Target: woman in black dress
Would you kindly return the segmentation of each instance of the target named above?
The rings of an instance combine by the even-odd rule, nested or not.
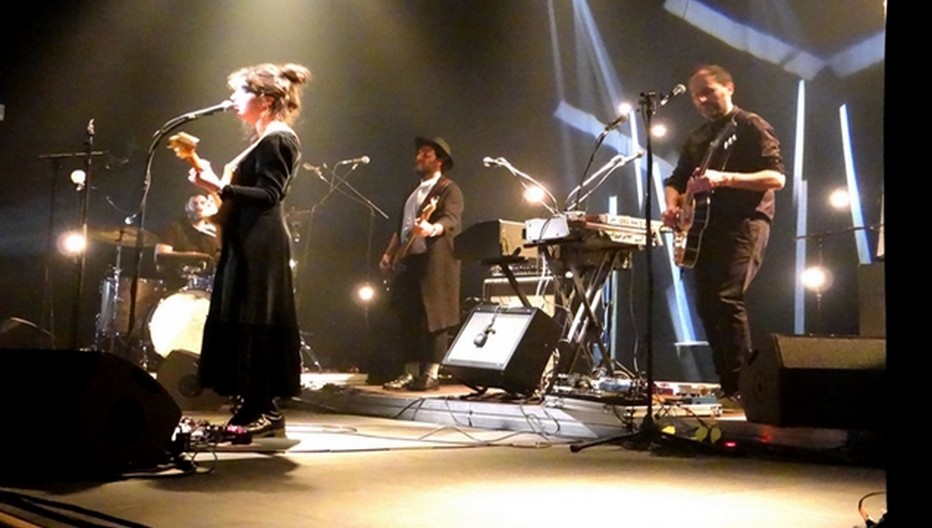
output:
[[[198,375],[201,385],[221,394],[238,398],[241,403],[228,425],[243,427],[255,437],[284,435],[285,421],[274,400],[298,395],[300,388],[300,338],[294,296],[289,233],[283,217],[282,202],[300,163],[300,141],[290,126],[300,111],[300,89],[310,79],[310,72],[303,66],[292,64],[261,64],[234,71],[228,80],[237,117],[249,128],[252,143],[218,174],[205,161],[201,171],[191,170],[190,181],[220,198],[221,205],[218,217],[222,234],[222,247],[214,280],[209,311],[205,325]]]

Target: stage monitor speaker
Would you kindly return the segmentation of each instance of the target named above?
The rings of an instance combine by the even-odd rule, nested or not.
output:
[[[149,373],[120,357],[95,350],[0,350],[0,415],[6,425],[0,439],[0,480],[7,478],[47,479],[51,477],[77,478],[110,476],[154,468],[169,461],[174,432],[181,418],[181,411],[169,395]]]
[[[499,388],[513,394],[531,394],[540,385],[543,372],[560,337],[560,326],[546,314],[535,308],[480,305],[470,315],[445,356],[443,363],[451,375],[466,385],[476,389]]]
[[[227,400],[211,390],[203,388],[200,384],[197,377],[197,371],[199,363],[199,355],[185,350],[173,350],[169,354],[157,372],[158,381],[168,392],[182,410],[218,410]]]
[[[788,427],[811,427],[856,430],[876,430],[882,427],[889,400],[886,391],[886,359],[884,339],[853,337],[786,336],[773,334],[769,346],[763,347],[740,372],[739,384],[746,417],[749,422]]]

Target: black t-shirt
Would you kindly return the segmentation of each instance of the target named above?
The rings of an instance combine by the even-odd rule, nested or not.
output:
[[[735,107],[732,113],[718,120],[706,123],[691,132],[682,150],[677,166],[664,183],[683,193],[686,189],[687,183],[695,168],[701,164],[711,142],[730,119],[734,119],[736,126],[734,141],[726,148],[719,148],[711,157],[708,169],[747,173],[770,169],[786,174],[779,142],[771,125],[758,115]],[[775,210],[775,194],[773,190],[761,191],[751,191],[726,187],[722,187],[714,190],[710,201],[711,221],[727,223],[746,218],[760,218],[773,219]]]
[[[212,236],[193,227],[188,219],[182,218],[170,223],[160,236],[160,243],[172,246],[174,251],[191,251],[205,253],[215,259],[219,254],[221,245],[220,234],[218,228]]]

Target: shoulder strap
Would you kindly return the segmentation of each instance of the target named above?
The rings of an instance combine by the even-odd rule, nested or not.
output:
[[[450,184],[450,180],[444,176],[442,176],[435,185],[431,189],[425,197],[421,205],[420,210],[423,211],[424,205],[430,202],[433,197],[438,195],[444,191],[446,187]]]

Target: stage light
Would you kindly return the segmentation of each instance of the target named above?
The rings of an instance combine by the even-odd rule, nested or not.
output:
[[[360,285],[356,288],[355,297],[358,302],[364,305],[368,305],[375,299],[376,295],[376,290],[370,283],[365,283]]]
[[[68,256],[74,256],[82,254],[86,250],[87,244],[86,238],[79,232],[70,231],[59,236],[57,245],[61,254]]]
[[[617,113],[619,116],[624,115],[628,115],[633,111],[633,107],[630,103],[626,102],[621,102],[617,107]]]
[[[525,200],[531,203],[538,204],[542,204],[547,199],[547,195],[545,190],[540,187],[536,186],[528,186],[525,190],[523,194]]]
[[[77,191],[82,191],[86,182],[86,175],[85,171],[78,169],[80,170],[74,170],[70,175],[70,181],[74,184]]]
[[[662,138],[666,137],[669,131],[665,124],[656,124],[651,127],[651,133],[652,137],[658,138]]]
[[[816,266],[806,269],[802,274],[801,279],[804,287],[809,290],[820,294],[826,291],[832,286],[833,280],[833,275],[830,270],[821,266]]]
[[[838,189],[830,193],[828,202],[832,208],[838,210],[847,210],[850,205],[850,196],[846,189]]]

